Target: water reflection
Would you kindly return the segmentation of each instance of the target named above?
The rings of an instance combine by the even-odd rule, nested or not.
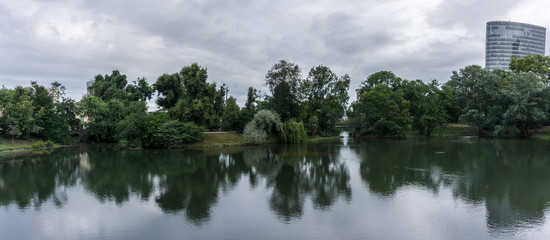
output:
[[[287,221],[302,217],[305,198],[311,198],[314,208],[322,210],[329,209],[340,196],[347,201],[351,200],[351,188],[349,184],[349,172],[345,164],[339,160],[340,145],[318,145],[283,145],[272,148],[259,148],[249,149],[244,152],[247,164],[252,167],[253,171],[266,178],[268,188],[273,189],[269,202],[270,207],[282,220]]]
[[[391,199],[404,188],[432,192],[435,199],[444,190],[452,193],[453,198],[474,206],[483,206],[486,210],[486,223],[490,231],[501,232],[527,227],[535,227],[544,224],[545,216],[550,200],[550,161],[548,157],[550,149],[546,142],[466,138],[449,139],[374,140],[351,141],[344,145],[333,143],[302,145],[284,145],[264,146],[241,149],[220,149],[203,151],[181,150],[146,150],[130,151],[101,146],[56,149],[53,153],[36,156],[23,156],[0,159],[0,206],[15,206],[23,211],[40,210],[47,202],[61,209],[72,200],[67,192],[72,188],[83,189],[99,203],[115,203],[121,206],[134,201],[150,203],[165,214],[183,215],[187,221],[195,225],[203,225],[213,219],[215,206],[219,203],[241,183],[266,193],[268,197],[257,201],[264,201],[268,212],[284,223],[295,222],[303,217],[309,203],[317,211],[330,211],[338,201],[351,202],[353,192],[361,191],[376,195],[381,202]],[[352,190],[350,173],[358,173],[363,185]]]
[[[544,213],[550,200],[550,165],[548,145],[542,142],[510,140],[467,139],[455,140],[414,140],[400,141],[366,140],[362,139],[361,144],[355,144],[350,147],[361,157],[360,170],[361,178],[370,191],[385,197],[391,197],[401,188],[413,186],[428,189],[436,194],[443,188],[450,188],[455,199],[460,199],[475,204],[485,204],[487,211],[486,219],[488,227],[497,231],[504,230],[508,231],[516,227],[531,226],[544,221]]]
[[[112,202],[121,205],[133,199],[148,202],[151,198],[164,213],[175,213],[184,212],[186,218],[189,222],[199,225],[208,221],[212,217],[211,209],[218,202],[220,193],[231,191],[242,178],[247,178],[251,188],[265,182],[265,188],[273,190],[268,204],[276,215],[287,221],[302,216],[305,199],[310,198],[317,209],[328,209],[341,196],[348,200],[352,197],[349,183],[349,172],[344,163],[338,161],[339,146],[324,147],[322,153],[317,150],[315,146],[293,146],[258,147],[231,151],[157,150],[130,151],[101,146],[89,146],[84,149],[63,149],[49,155],[21,158],[0,162],[0,204],[4,206],[15,204],[22,209],[32,206],[39,209],[42,204],[50,200],[60,207],[69,199],[63,193],[64,189],[80,185],[101,203]]]

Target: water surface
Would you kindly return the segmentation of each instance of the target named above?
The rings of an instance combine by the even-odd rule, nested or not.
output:
[[[550,145],[542,141],[491,139],[460,137],[450,138],[395,140],[366,139],[341,141],[304,145],[278,145],[230,149],[186,150],[125,150],[104,146],[83,145],[78,147],[57,149],[50,153],[0,157],[0,239],[304,239],[550,239],[549,213],[550,191]]]

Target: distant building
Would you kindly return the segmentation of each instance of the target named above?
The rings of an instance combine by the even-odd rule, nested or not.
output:
[[[489,70],[498,69],[509,70],[509,64],[512,56],[523,57],[527,55],[545,55],[546,28],[534,25],[522,23],[506,21],[491,21],[486,23],[486,50],[485,67]]]

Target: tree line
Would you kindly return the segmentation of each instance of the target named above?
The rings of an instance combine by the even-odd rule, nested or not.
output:
[[[0,133],[5,136],[28,139],[31,135],[59,143],[69,143],[72,139],[72,131],[85,128],[85,141],[93,142],[118,143],[123,146],[134,147],[178,147],[185,143],[202,141],[206,129],[224,129],[243,132],[245,141],[251,143],[264,143],[270,134],[278,133],[282,142],[289,143],[305,142],[307,135],[331,136],[338,133],[335,127],[339,123],[347,108],[350,77],[346,74],[338,76],[327,66],[313,66],[304,78],[301,69],[297,64],[281,59],[269,69],[263,80],[269,92],[263,94],[252,86],[248,88],[247,98],[243,108],[239,107],[225,84],[218,85],[208,81],[207,69],[195,63],[184,67],[178,72],[162,75],[151,85],[142,77],[129,84],[126,76],[117,70],[105,75],[96,75],[87,95],[77,102],[65,96],[65,87],[55,81],[48,88],[31,81],[31,87],[18,86],[13,89],[0,88]],[[520,137],[528,137],[539,127],[548,123],[549,102],[548,85],[550,77],[550,57],[538,56],[527,56],[523,58],[513,58],[510,64],[511,71],[494,70],[490,71],[477,66],[468,66],[453,73],[449,81],[441,86],[436,80],[426,83],[421,80],[404,80],[388,70],[370,74],[358,89],[358,100],[352,103],[347,113],[356,135],[362,134],[395,137],[404,137],[409,130],[428,136],[443,128],[450,122],[463,122],[482,131],[490,131],[496,136],[504,136],[516,133]],[[160,111],[147,113],[146,101],[151,99],[156,92]]]
[[[402,79],[387,71],[383,71],[372,74],[363,82],[359,90],[360,97],[358,101],[352,104],[349,115],[356,134],[368,134],[381,136],[404,137],[408,130],[412,130],[429,137],[434,130],[441,129],[451,122],[456,123],[464,123],[479,130],[479,134],[489,134],[497,137],[506,136],[530,137],[541,126],[550,124],[549,120],[550,100],[550,57],[546,56],[535,55],[522,58],[512,57],[510,64],[510,71],[496,69],[491,71],[476,65],[472,65],[453,72],[449,81],[441,85],[435,80],[427,84],[420,80],[411,81]]]

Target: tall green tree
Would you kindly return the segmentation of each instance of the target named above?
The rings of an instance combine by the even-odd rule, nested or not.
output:
[[[300,67],[296,64],[289,62],[285,60],[280,60],[278,63],[274,64],[270,70],[267,73],[265,77],[265,82],[272,94],[274,94],[276,87],[280,85],[280,83],[285,82],[288,84],[291,94],[297,96],[300,90],[301,82],[301,71]]]
[[[340,78],[327,67],[325,66],[319,66],[311,68],[307,78],[303,83],[303,89],[305,100],[305,110],[307,114],[308,123],[310,119],[314,120],[319,124],[312,124],[313,126],[317,125],[318,129],[309,129],[310,133],[319,131],[328,134],[333,132],[335,126],[344,113],[346,104],[349,99],[348,92],[350,81],[349,75],[345,75]]]
[[[121,74],[118,70],[113,70],[111,75],[95,75],[94,82],[89,89],[92,95],[104,101],[108,101],[112,99],[116,99],[123,100],[126,98],[126,93],[125,89],[127,84],[127,79],[126,75]]]
[[[161,107],[168,109],[175,106],[180,99],[183,98],[184,89],[182,79],[180,73],[175,73],[170,75],[166,74],[161,75],[153,85],[153,87],[158,93],[158,97],[156,103]]]
[[[402,79],[396,76],[393,72],[389,71],[379,71],[368,76],[366,80],[361,83],[359,91],[359,95],[363,95],[362,94],[372,90],[372,89],[378,85],[383,84],[393,89],[397,88],[401,85]]]
[[[410,123],[409,106],[409,102],[404,99],[403,96],[402,90],[392,91],[391,88],[384,84],[379,84],[370,91],[361,95],[358,112],[359,111],[364,114],[364,126],[368,134],[375,134],[379,136],[405,137],[405,133],[408,128]]]
[[[548,112],[550,109],[550,91],[549,87],[542,83],[535,73],[518,73],[516,74],[511,74],[507,79],[507,86],[501,90],[501,94],[508,99],[510,103],[503,115],[503,122],[504,124],[518,129],[518,136],[523,137],[529,137],[532,135],[532,131],[538,129],[548,118]]]
[[[509,66],[510,70],[516,73],[525,72],[531,72],[535,74],[546,83],[548,84],[550,80],[550,56],[543,56],[536,54],[538,55],[527,55],[522,58],[516,57],[512,57]]]
[[[234,129],[241,131],[244,129],[245,124],[249,122],[253,119],[254,115],[257,111],[257,107],[259,104],[260,98],[260,94],[258,90],[252,87],[249,87],[248,90],[247,95],[247,99],[244,107],[240,112],[239,116],[239,120],[236,125]]]
[[[505,80],[501,77],[493,72],[482,68],[479,66],[474,65],[465,67],[458,72],[454,71],[447,85],[453,88],[457,105],[464,109],[459,119],[460,122],[464,122],[473,127],[476,127],[481,130],[486,129],[493,130],[495,126],[501,123],[503,115],[509,103],[509,99],[503,98],[499,91],[505,87]]]
[[[128,100],[131,101],[141,101],[146,102],[144,101],[150,100],[154,92],[154,91],[153,87],[148,84],[146,79],[144,78],[138,78],[138,80],[137,81],[133,81],[133,84],[130,84],[126,86],[126,91],[128,95]]]
[[[231,131],[232,130],[234,130],[237,125],[239,120],[240,110],[240,109],[236,102],[236,99],[231,96],[227,99],[225,110],[223,116],[223,126]]]
[[[273,65],[266,75],[265,78],[265,82],[272,94],[273,95],[266,99],[268,103],[267,107],[275,111],[280,116],[282,121],[288,120],[291,118],[296,118],[300,119],[301,107],[301,100],[302,96],[301,91],[302,85],[301,70],[296,64],[288,62],[284,60],[280,60],[277,64]]]

